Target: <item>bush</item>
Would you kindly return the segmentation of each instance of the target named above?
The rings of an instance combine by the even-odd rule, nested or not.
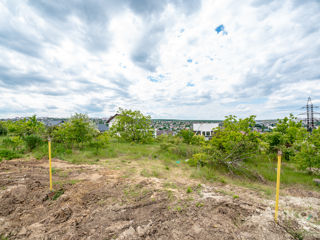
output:
[[[0,136],[6,136],[8,131],[4,123],[0,122]]]
[[[1,150],[0,151],[0,161],[4,159],[9,160],[16,158],[19,158],[20,156],[20,155],[13,151],[5,149]]]
[[[22,119],[17,121],[7,121],[6,124],[7,129],[10,134],[17,135],[21,137],[34,134],[38,135],[42,135],[44,133],[45,129],[45,127],[43,123],[37,120],[36,116],[34,114],[34,116],[27,118]]]
[[[175,146],[173,144],[169,143],[161,143],[160,146],[160,150],[165,151],[167,151],[169,148]]]
[[[153,142],[153,130],[151,127],[151,116],[145,116],[139,111],[135,111],[123,109],[120,108],[114,124],[112,126],[110,130],[114,136],[128,142],[149,143]]]
[[[178,145],[182,143],[183,142],[182,138],[178,137],[180,136],[175,136],[167,134],[163,134],[157,137],[157,142],[168,144]]]
[[[95,124],[91,121],[90,120],[88,116],[84,114],[75,114],[70,118],[68,122],[66,122],[54,129],[52,133],[53,139],[56,142],[63,143],[67,145],[72,146],[75,144],[83,146],[85,144],[89,144],[98,133],[98,131],[96,128]]]
[[[306,140],[301,143],[297,143],[294,147],[298,150],[294,158],[295,160],[298,164],[300,168],[304,170],[308,168],[311,172],[312,168],[320,168],[320,129],[315,129],[312,133],[307,140]]]
[[[95,148],[96,153],[98,153],[99,149],[100,149],[107,146],[109,144],[109,140],[110,138],[107,132],[105,132],[100,134],[91,142],[90,146]]]
[[[183,138],[183,142],[187,144],[191,144],[193,136],[195,135],[193,131],[186,129],[184,129],[180,131],[178,135],[182,137]]]
[[[208,160],[209,158],[207,154],[203,153],[197,153],[193,155],[191,159],[189,159],[188,164],[191,166],[200,166],[202,167],[208,164]]]
[[[203,145],[205,142],[205,137],[201,135],[194,135],[191,140],[191,144],[196,145]]]
[[[43,140],[39,136],[35,135],[29,135],[27,136],[26,136],[22,139],[24,140],[29,151],[31,151],[37,147],[43,144]]]
[[[16,149],[21,149],[23,145],[23,140],[18,136],[12,136],[10,137],[5,137],[2,142],[3,146],[7,148],[9,148],[14,151],[18,150]]]
[[[197,153],[200,149],[197,147],[184,144],[175,145],[171,143],[164,143],[160,144],[160,150],[172,153],[181,157],[184,157],[191,158],[193,154]]]
[[[259,153],[260,134],[252,130],[252,128],[255,124],[255,116],[251,116],[248,118],[242,119],[238,119],[234,116],[227,116],[223,123],[223,127],[219,127],[216,131],[211,140],[207,144],[202,146],[202,151],[208,155],[208,160],[206,164],[213,166],[213,165],[226,168],[229,171],[234,173],[236,169],[240,169],[243,162],[255,157],[257,153]]]

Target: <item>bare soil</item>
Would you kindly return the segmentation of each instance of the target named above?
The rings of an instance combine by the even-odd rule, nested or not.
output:
[[[125,176],[121,170],[111,170],[108,166],[96,165],[75,165],[54,159],[54,192],[49,192],[48,171],[47,161],[18,159],[0,162],[0,238],[17,239],[161,239],[271,239],[320,239],[320,197],[318,193],[296,188],[286,190],[285,196],[281,196],[279,219],[278,225],[273,220],[273,211],[274,201],[266,199],[255,192],[247,189],[229,185],[215,184],[201,184],[195,180],[179,178],[179,181],[164,178],[144,177],[139,174],[132,177]]]

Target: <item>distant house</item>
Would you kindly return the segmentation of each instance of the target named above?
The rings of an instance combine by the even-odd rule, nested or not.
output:
[[[116,117],[120,114],[116,114],[112,116],[107,120],[106,124],[107,122],[108,128],[109,130],[115,122],[116,121]]]
[[[200,135],[204,136],[206,140],[208,140],[212,138],[213,133],[213,129],[218,127],[219,125],[219,123],[193,123],[193,131],[196,135]]]
[[[43,123],[48,127],[52,127],[57,126],[65,122],[62,120],[48,120]]]
[[[97,128],[100,132],[104,132],[108,130],[109,128],[104,124],[97,124]]]

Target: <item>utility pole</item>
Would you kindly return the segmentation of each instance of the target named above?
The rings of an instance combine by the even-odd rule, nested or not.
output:
[[[320,114],[316,112],[314,112],[314,108],[319,108],[318,106],[314,106],[311,100],[311,98],[309,95],[306,106],[302,108],[304,108],[306,109],[306,113],[299,114],[300,115],[304,115],[306,114],[307,118],[305,119],[307,128],[307,130],[311,133],[312,131],[315,127],[315,121],[314,114]]]

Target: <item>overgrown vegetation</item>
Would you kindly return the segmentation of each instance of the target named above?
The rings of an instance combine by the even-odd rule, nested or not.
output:
[[[151,127],[151,116],[145,116],[139,111],[135,111],[119,108],[118,115],[114,123],[110,129],[114,136],[125,141],[129,142],[148,143],[152,142],[153,138],[153,130]]]
[[[170,172],[173,166],[189,164],[195,170],[193,176],[203,178],[210,181],[226,182],[231,176],[266,183],[275,181],[276,155],[278,150],[283,151],[282,184],[299,184],[312,185],[313,175],[320,166],[320,129],[314,130],[311,134],[306,131],[301,122],[297,121],[292,115],[279,120],[273,131],[266,133],[261,133],[253,130],[256,124],[254,115],[240,120],[235,116],[227,116],[222,125],[213,130],[214,133],[211,140],[205,141],[204,137],[195,135],[192,131],[187,129],[183,130],[176,136],[162,135],[155,138],[151,126],[150,116],[145,116],[139,111],[119,109],[115,123],[108,132],[100,133],[86,114],[75,114],[66,122],[54,127],[46,127],[34,116],[16,121],[0,122],[0,160],[18,158],[26,155],[33,156],[39,159],[47,157],[47,139],[52,138],[52,156],[75,163],[96,163],[102,159],[121,158],[124,164],[128,161],[134,161],[142,159],[153,161],[158,160],[163,161],[166,171]],[[147,177],[163,177],[160,169],[153,169],[146,166],[140,174]]]

